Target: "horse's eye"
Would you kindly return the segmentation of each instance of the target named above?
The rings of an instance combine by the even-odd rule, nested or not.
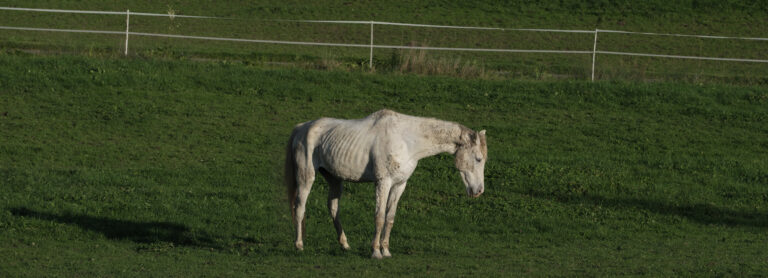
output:
[[[476,160],[478,163],[482,161],[482,159],[480,158],[476,158]]]

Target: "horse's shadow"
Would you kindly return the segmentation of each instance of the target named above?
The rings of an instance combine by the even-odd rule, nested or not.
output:
[[[82,229],[99,233],[109,240],[128,240],[140,245],[138,250],[153,250],[164,246],[169,243],[177,247],[183,247],[200,248],[220,251],[235,252],[245,255],[253,256],[272,255],[292,255],[301,254],[290,248],[283,248],[283,243],[276,241],[266,240],[257,236],[235,236],[229,237],[213,236],[206,232],[201,230],[192,229],[185,225],[171,222],[153,221],[139,221],[119,220],[110,218],[68,213],[60,214],[38,211],[23,207],[8,209],[13,216],[78,226]],[[350,252],[334,252],[333,255],[348,255]],[[154,245],[160,243],[160,247]]]
[[[60,215],[49,213],[36,211],[26,208],[14,208],[9,211],[15,216],[32,218],[68,224],[76,225],[84,229],[97,232],[102,234],[107,238],[113,240],[128,240],[138,243],[155,243],[162,242],[171,243],[177,246],[187,246],[222,249],[209,235],[199,231],[194,231],[184,225],[170,222],[160,222],[154,221],[148,222],[121,220],[112,219],[108,218],[74,214],[66,214]]]

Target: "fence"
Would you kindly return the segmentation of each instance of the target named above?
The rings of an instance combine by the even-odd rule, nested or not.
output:
[[[1,30],[11,30],[53,32],[125,35],[124,55],[128,55],[130,36],[158,37],[200,40],[223,41],[269,44],[340,47],[361,48],[369,48],[369,67],[373,67],[373,49],[402,49],[477,52],[518,53],[570,54],[585,55],[591,55],[591,80],[595,80],[595,63],[597,55],[609,55],[630,56],[719,61],[758,63],[768,63],[766,59],[736,58],[676,55],[598,50],[598,38],[600,33],[606,33],[657,36],[684,37],[705,39],[728,40],[768,41],[768,38],[701,35],[672,34],[594,29],[596,30],[570,30],[548,29],[480,27],[418,24],[371,21],[311,20],[271,20],[276,21],[310,23],[370,25],[370,43],[366,44],[272,40],[219,37],[137,32],[130,31],[130,22],[131,16],[138,16],[201,19],[230,19],[225,18],[205,16],[177,15],[173,13],[160,14],[125,11],[101,11],[79,10],[41,9],[10,7],[0,7],[0,10],[26,12],[57,13],[110,15],[125,16],[125,31],[90,30],[74,29],[41,28],[17,26],[0,26]],[[524,49],[474,48],[391,45],[374,44],[374,33],[376,25],[428,28],[510,31],[534,32],[569,33],[593,34],[594,38],[592,50],[558,50]]]

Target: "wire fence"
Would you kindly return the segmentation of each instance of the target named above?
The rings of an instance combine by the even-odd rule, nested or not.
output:
[[[368,67],[374,67],[374,49],[383,49],[460,52],[497,53],[526,53],[574,55],[591,55],[590,79],[594,80],[597,55],[648,57],[668,59],[678,59],[754,63],[768,63],[768,59],[725,57],[648,53],[620,51],[602,50],[600,42],[601,34],[616,34],[638,36],[654,36],[703,39],[710,40],[730,40],[764,42],[768,42],[768,38],[754,37],[700,35],[655,33],[597,29],[593,30],[572,30],[550,29],[480,27],[419,24],[373,21],[311,20],[266,20],[264,21],[310,24],[328,24],[359,25],[369,27],[367,43],[356,43],[267,39],[238,38],[219,36],[209,36],[152,32],[132,32],[131,17],[162,17],[172,19],[179,18],[188,19],[237,20],[239,19],[204,16],[182,15],[171,13],[149,13],[125,11],[106,11],[45,9],[10,7],[0,7],[0,11],[73,14],[105,15],[125,17],[125,31],[60,28],[49,28],[22,26],[10,26],[0,25],[0,30],[99,34],[124,36],[124,42],[122,46],[124,55],[129,55],[129,43],[132,37],[155,37],[179,39],[285,45],[336,47],[349,48],[368,49]],[[383,44],[376,44],[376,30],[386,26],[405,28],[420,28],[487,31],[581,34],[591,36],[592,42],[592,49],[532,49],[469,47],[427,46],[411,45]]]

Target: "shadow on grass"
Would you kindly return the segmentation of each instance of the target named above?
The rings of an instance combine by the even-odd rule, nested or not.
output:
[[[768,227],[768,214],[761,212],[751,212],[737,211],[725,208],[721,208],[710,204],[684,204],[678,205],[666,203],[660,201],[621,197],[615,198],[609,198],[601,196],[585,194],[581,195],[566,195],[554,193],[537,192],[532,190],[527,192],[517,192],[537,198],[552,200],[568,204],[576,204],[597,205],[622,209],[632,209],[643,210],[658,214],[671,215],[683,217],[702,224],[709,225],[743,226],[750,227]]]
[[[207,235],[192,231],[184,225],[167,222],[146,222],[119,220],[85,215],[59,215],[31,210],[26,208],[14,208],[9,211],[15,216],[34,218],[44,220],[76,225],[84,229],[94,231],[102,234],[109,239],[118,240],[128,240],[138,243],[150,244],[163,242],[167,243],[171,243],[177,246],[188,246],[219,249],[223,248],[216,244],[212,238]]]
[[[289,244],[268,240],[261,238],[236,236],[232,238],[223,237],[213,237],[206,232],[193,230],[184,225],[170,222],[149,221],[148,222],[119,220],[102,217],[72,214],[58,214],[36,211],[26,208],[12,208],[8,210],[15,216],[55,222],[72,225],[76,225],[84,229],[100,233],[110,240],[129,240],[140,245],[137,250],[146,251],[162,251],[174,246],[181,246],[208,249],[227,252],[234,252],[244,255],[289,255],[294,257],[297,253],[291,248],[283,248]]]

